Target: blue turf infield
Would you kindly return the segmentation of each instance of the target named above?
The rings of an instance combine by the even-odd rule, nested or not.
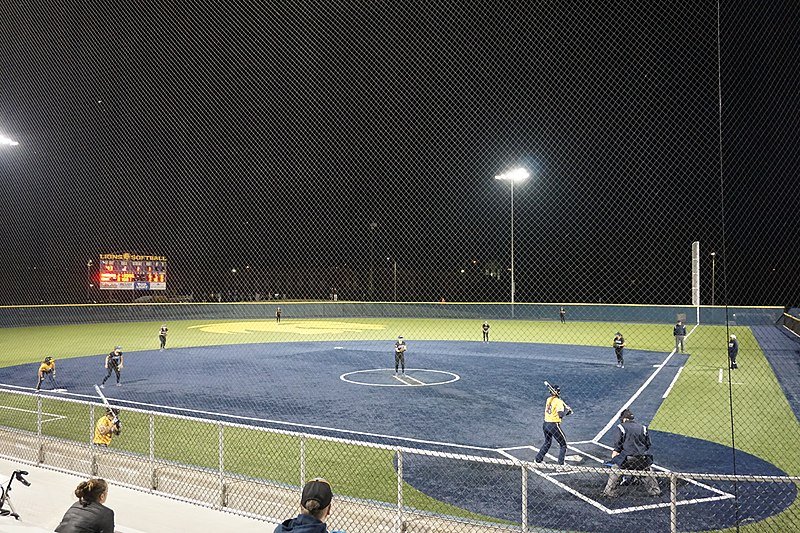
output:
[[[599,347],[467,341],[409,341],[406,375],[395,376],[392,343],[372,341],[339,341],[228,345],[126,353],[122,387],[106,387],[115,403],[159,410],[166,407],[183,409],[185,414],[208,418],[217,413],[248,418],[250,424],[454,453],[531,460],[542,439],[541,425],[543,405],[548,395],[544,380],[561,386],[563,397],[576,412],[562,424],[572,447],[569,455],[582,455],[589,466],[609,456],[610,430],[620,409],[629,405],[645,424],[654,416],[686,355],[627,350],[625,369],[617,368],[612,348]],[[521,500],[508,505],[507,498],[520,499],[520,472],[505,468],[415,455],[403,462],[406,481],[432,497],[472,511],[514,521],[520,517],[503,514],[521,508]],[[604,500],[598,495],[603,487],[585,477],[531,472],[529,476],[529,522],[544,527],[556,527],[558,517],[548,516],[536,502],[542,498],[561,498],[581,530],[613,531],[615,514],[633,512],[642,529],[657,529],[668,522],[668,495],[653,499],[633,491],[618,500]],[[699,501],[681,506],[681,521],[698,530],[731,526],[734,514],[729,506],[739,505],[738,514],[756,520],[779,511],[795,500],[795,486],[773,484],[738,486],[739,500],[733,500],[731,483],[712,482],[695,485],[683,481],[680,498]],[[653,432],[653,451],[658,465],[673,471],[732,473],[733,452],[727,447],[682,436]],[[94,397],[93,386],[104,377],[103,355],[58,360],[59,385],[73,395]],[[737,472],[758,475],[783,475],[778,469],[760,459],[737,452]],[[0,368],[0,383],[33,387],[35,371],[29,365]],[[759,491],[751,507],[741,505],[749,491]],[[507,495],[505,506],[496,507],[497,494]],[[634,505],[652,508],[631,510]]]

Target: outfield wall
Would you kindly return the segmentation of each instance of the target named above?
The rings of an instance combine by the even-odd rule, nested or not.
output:
[[[151,322],[183,320],[243,320],[274,319],[276,307],[281,306],[283,319],[332,318],[409,318],[499,320],[512,319],[512,305],[507,303],[398,303],[376,302],[280,302],[265,302],[223,303],[165,303],[56,305],[0,307],[0,328],[12,328],[67,324],[129,322]],[[685,314],[688,325],[696,322],[697,308],[688,306],[577,304],[566,304],[567,321],[596,321],[616,323],[674,323],[678,314]],[[749,326],[760,325],[774,325],[782,319],[783,307],[701,307],[700,322],[704,324]],[[559,304],[514,304],[513,320],[559,320]]]

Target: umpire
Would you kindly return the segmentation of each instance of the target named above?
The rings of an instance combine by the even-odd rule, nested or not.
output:
[[[686,326],[679,319],[673,330],[673,334],[675,338],[675,351],[682,353],[684,352],[684,343],[686,335]]]
[[[612,470],[607,483],[603,492],[603,496],[611,498],[619,496],[619,487],[622,475],[621,469],[649,471],[653,463],[653,457],[650,452],[651,442],[647,427],[635,421],[633,412],[629,409],[624,409],[620,415],[621,423],[616,426],[614,445],[611,462]],[[661,490],[655,477],[651,474],[642,478],[647,489],[648,495],[657,496],[661,494]]]
[[[735,334],[731,334],[729,337],[728,348],[728,357],[729,361],[730,369],[737,369],[737,359],[738,351],[739,347],[737,338]]]

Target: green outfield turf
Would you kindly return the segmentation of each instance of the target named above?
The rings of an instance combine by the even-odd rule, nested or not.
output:
[[[723,372],[723,383],[719,382],[719,368],[725,368],[727,329],[721,326],[702,326],[694,330],[686,342],[690,357],[676,384],[650,424],[653,429],[731,445],[731,404],[733,408],[735,447],[770,462],[791,475],[800,475],[800,448],[797,444],[798,422],[770,366],[747,327],[732,328],[740,340],[740,369],[732,375],[736,384],[729,387],[727,370]],[[440,319],[286,319],[279,327],[272,321],[170,321],[169,348],[230,344],[332,340],[394,340],[399,334],[414,340],[481,340],[480,321]],[[59,359],[104,354],[118,344],[127,352],[158,349],[158,322],[33,327],[4,330],[0,340],[0,366],[39,362],[47,354]],[[492,320],[492,341],[597,346],[610,346],[615,331],[623,331],[629,350],[652,350],[667,353],[674,347],[671,324],[626,324],[593,322],[510,321]],[[337,480],[337,491],[347,495],[392,503],[396,501],[396,481],[391,451],[314,441],[308,447],[309,469]],[[226,467],[230,472],[291,484],[298,483],[297,437],[271,434],[245,428],[226,430]],[[155,418],[156,426],[170,424],[169,431],[157,431],[157,458],[217,469],[217,429],[212,424]],[[45,410],[64,417],[44,424],[44,434],[86,443],[86,425],[66,422],[89,419],[85,406],[45,400]],[[125,437],[114,440],[114,448],[148,455],[148,424],[143,415],[129,412],[126,416]],[[490,520],[444,504],[406,486],[406,504],[425,510],[483,520]],[[36,420],[0,414],[0,424],[35,431]],[[794,524],[780,517],[798,514],[798,501],[782,514],[768,519],[773,528]],[[32,402],[24,409],[35,408],[35,400],[16,396],[13,402]],[[270,457],[269,472],[264,471],[263,453]],[[3,404],[11,400],[3,395]]]

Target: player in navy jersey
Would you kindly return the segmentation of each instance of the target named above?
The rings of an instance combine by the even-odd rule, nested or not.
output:
[[[107,373],[100,386],[104,389],[104,384],[114,371],[116,375],[116,382],[117,386],[121,385],[120,379],[123,366],[123,355],[121,351],[122,347],[117,345],[114,350],[107,355],[105,359],[105,368],[107,369]]]
[[[160,350],[162,351],[167,348],[166,347],[167,335],[168,329],[166,325],[167,324],[163,324],[160,329],[159,336],[160,346]]]

